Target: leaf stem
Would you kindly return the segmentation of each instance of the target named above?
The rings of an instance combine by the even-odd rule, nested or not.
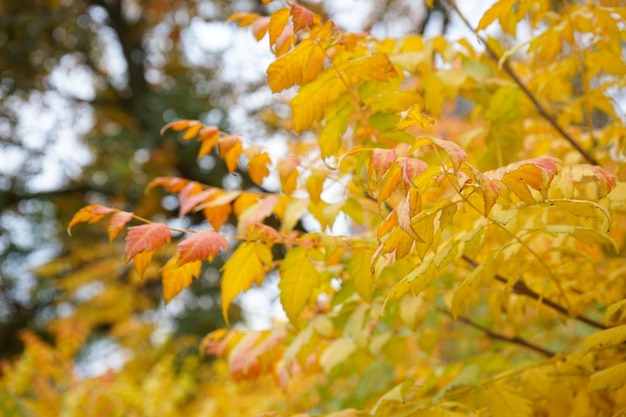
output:
[[[511,67],[506,60],[501,63],[502,69],[511,77],[520,88],[535,107],[541,116],[572,146],[578,151],[585,160],[594,165],[601,165],[597,159],[583,148],[574,138],[561,127],[557,121],[539,101],[535,95],[528,88],[517,74]],[[467,19],[458,8],[454,0],[443,0],[448,6],[454,10],[468,28],[475,34],[477,38],[484,46],[486,50],[493,60],[499,63],[501,59],[498,54],[472,26]]]

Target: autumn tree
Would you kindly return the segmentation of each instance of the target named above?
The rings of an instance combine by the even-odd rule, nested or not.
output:
[[[595,1],[561,3],[499,0],[473,26],[451,0],[439,5],[473,31],[480,43],[414,34],[393,38],[343,30],[331,20],[295,3],[279,3],[270,16],[241,12],[230,17],[269,45],[276,57],[267,69],[267,84],[281,102],[289,102],[290,116],[273,113],[272,123],[290,132],[289,151],[280,155],[253,138],[194,120],[175,120],[162,128],[199,143],[199,157],[216,152],[230,172],[243,171],[258,186],[234,191],[182,177],[157,177],[147,186],[150,194],[158,187],[179,198],[179,216],[203,215],[201,227],[179,228],[163,219],[148,219],[125,208],[92,203],[75,214],[68,227],[75,231],[81,223],[105,223],[111,242],[124,233],[125,261],[133,265],[129,277],[140,287],[143,277],[160,276],[164,300],[170,302],[220,256],[226,260],[221,270],[221,309],[226,320],[237,295],[277,275],[281,303],[289,322],[262,332],[221,329],[206,336],[200,348],[207,355],[224,359],[208,366],[217,374],[227,368],[236,384],[201,385],[197,392],[241,393],[265,400],[261,407],[278,415],[340,413],[344,415],[581,415],[620,415],[626,408],[624,245],[625,220],[623,79],[626,72],[623,50],[626,9],[617,2]],[[195,394],[166,365],[168,381],[190,399]],[[22,375],[18,364],[6,370],[5,386]],[[282,394],[267,387],[267,377],[273,378]],[[110,385],[120,390],[123,381],[112,375]],[[233,397],[234,413],[245,412]],[[198,402],[189,401],[190,411],[198,411]],[[497,23],[501,31],[497,37],[490,31]],[[103,398],[103,407],[115,407]],[[34,402],[46,400],[38,393]],[[236,227],[226,226],[233,217]]]

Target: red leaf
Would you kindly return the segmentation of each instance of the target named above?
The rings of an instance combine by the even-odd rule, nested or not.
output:
[[[84,207],[75,214],[71,220],[68,226],[68,234],[71,235],[71,228],[77,224],[86,222],[89,223],[95,223],[100,221],[107,215],[114,212],[118,212],[120,210],[109,208],[104,206],[98,205],[89,205]]]
[[[314,23],[315,14],[311,11],[299,5],[295,4],[291,4],[291,14],[294,27],[294,32],[296,33]]]
[[[444,150],[448,155],[453,165],[455,171],[458,171],[459,167],[465,160],[467,156],[466,152],[457,144],[451,141],[435,138],[430,138],[436,146]]]
[[[126,238],[126,246],[125,250],[128,261],[131,259],[137,254],[141,252],[159,250],[167,242],[171,241],[171,231],[166,225],[159,223],[151,223],[144,225],[136,226],[128,228],[128,234]]]
[[[406,185],[410,186],[414,183],[412,181],[420,174],[430,166],[428,164],[418,159],[412,158],[402,157],[398,159],[398,163],[402,170],[402,177]]]
[[[109,222],[108,232],[110,243],[116,238],[119,233],[124,227],[133,217],[133,213],[124,211],[120,211],[112,216]]]
[[[277,230],[269,226],[258,223],[248,225],[247,234],[247,238],[250,240],[254,240],[261,241],[267,243],[284,243],[285,239]]]
[[[395,150],[391,149],[383,149],[377,148],[373,150],[373,151],[369,166],[368,178],[372,179],[372,170],[375,175],[373,179],[376,182],[378,182],[382,176],[389,168],[396,158]]]
[[[184,240],[178,244],[179,256],[179,264],[182,265],[192,261],[203,260],[207,260],[212,261],[215,256],[217,256],[222,249],[228,249],[229,245],[227,240],[221,234],[209,230],[205,230],[197,233],[189,238]]]

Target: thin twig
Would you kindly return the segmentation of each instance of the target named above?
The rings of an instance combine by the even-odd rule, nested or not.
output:
[[[513,292],[520,295],[523,295],[538,301],[545,305],[562,314],[582,322],[599,329],[606,329],[607,327],[601,323],[582,315],[570,315],[566,308],[554,301],[546,298],[542,296],[530,288],[519,278],[512,287]],[[462,255],[463,259],[474,268],[478,267],[478,263],[466,255]],[[495,279],[506,284],[510,280],[498,274],[495,274]]]
[[[572,136],[563,129],[556,120],[538,100],[537,98],[528,88],[511,67],[507,61],[503,61],[501,67],[515,82],[533,104],[541,116],[552,125],[555,130],[567,141],[590,163],[594,165],[600,165],[597,159],[588,152],[583,149]],[[443,0],[447,5],[453,9],[469,29],[476,35],[478,40],[482,43],[489,54],[496,62],[500,63],[500,57],[496,51],[489,45],[483,37],[481,37],[458,8],[454,0]]]
[[[495,332],[464,317],[456,317],[456,321],[457,321],[470,326],[482,332],[490,338],[496,340],[504,341],[509,343],[516,344],[534,351],[549,358],[554,356],[557,354],[553,352],[531,343],[517,336],[513,337],[508,337]],[[441,308],[437,308],[438,311],[454,319],[454,316],[448,310]]]

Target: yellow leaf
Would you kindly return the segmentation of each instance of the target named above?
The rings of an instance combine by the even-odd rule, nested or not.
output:
[[[288,252],[282,262],[280,268],[280,280],[279,284],[280,292],[280,298],[283,308],[292,324],[297,326],[300,315],[309,302],[313,299],[315,289],[319,286],[320,280],[320,274],[314,266],[309,258],[311,250],[300,247],[296,247]]]
[[[323,190],[323,185],[328,175],[327,171],[320,169],[314,168],[311,173],[309,177],[306,181],[306,188],[312,202],[316,204],[321,201],[321,194]]]
[[[460,315],[462,307],[467,298],[477,291],[482,286],[488,281],[492,279],[495,274],[495,264],[492,256],[474,269],[457,288],[454,293],[451,304],[451,313],[455,318]]]
[[[512,387],[501,383],[492,384],[488,390],[489,399],[488,406],[492,416],[523,417],[528,417],[532,415],[532,409],[530,401],[525,398]]]
[[[337,75],[332,69],[328,69],[323,72],[311,82],[300,88],[296,96],[290,103],[292,110],[293,127],[295,131],[300,132],[310,128],[314,122],[319,121],[323,115],[325,110],[329,105],[337,100],[347,89],[346,85]]]
[[[374,288],[374,284],[370,266],[374,252],[372,249],[364,248],[355,248],[348,263],[347,268],[349,274],[354,283],[357,292],[364,301],[370,302]]]
[[[154,253],[154,251],[146,251],[138,253],[134,256],[133,261],[134,268],[140,278],[143,278],[144,273],[151,261]]]
[[[598,349],[623,343],[626,339],[626,325],[621,325],[616,327],[596,332],[585,338],[581,347],[581,355],[592,349]]]
[[[197,261],[189,262],[181,266],[178,262],[178,257],[174,255],[163,268],[162,273],[163,296],[165,300],[166,304],[174,297],[190,285],[194,277],[198,277],[201,271],[202,261]]]
[[[290,17],[290,10],[285,8],[278,10],[271,15],[270,20],[269,27],[270,45],[274,45],[277,39],[282,33]]]
[[[290,52],[282,56],[272,63],[267,69],[268,79],[268,83],[272,91],[276,93],[296,85],[303,85],[315,79],[323,69],[325,54],[322,48],[309,39],[305,39],[295,48]]]
[[[612,321],[616,319],[617,315],[622,313],[622,312],[626,306],[626,299],[624,299],[611,305],[606,309],[605,316],[605,324],[608,324],[607,325]]]
[[[602,370],[591,375],[588,386],[589,391],[603,390],[605,389],[614,390],[626,386],[626,362],[622,362],[609,368]]]
[[[354,111],[351,103],[345,103],[345,100],[340,100],[334,105],[329,107],[327,111],[326,123],[319,136],[319,142],[322,158],[332,156],[336,156],[341,148],[342,138],[347,128],[350,117]]]
[[[493,21],[502,17],[502,18],[509,14],[517,1],[518,0],[501,0],[497,2],[486,11],[480,20],[478,25],[475,31],[479,31],[488,27]]]
[[[327,374],[338,364],[345,361],[357,348],[355,341],[352,338],[344,337],[335,340],[324,350],[320,356],[320,365],[326,374]]]
[[[244,242],[235,250],[230,258],[226,262],[222,268],[223,272],[221,286],[221,296],[222,312],[225,319],[228,323],[228,310],[233,300],[240,292],[248,290],[255,282],[258,286],[262,283],[265,275],[265,268],[270,266],[272,262],[272,255],[270,250],[264,243],[256,242]]]

